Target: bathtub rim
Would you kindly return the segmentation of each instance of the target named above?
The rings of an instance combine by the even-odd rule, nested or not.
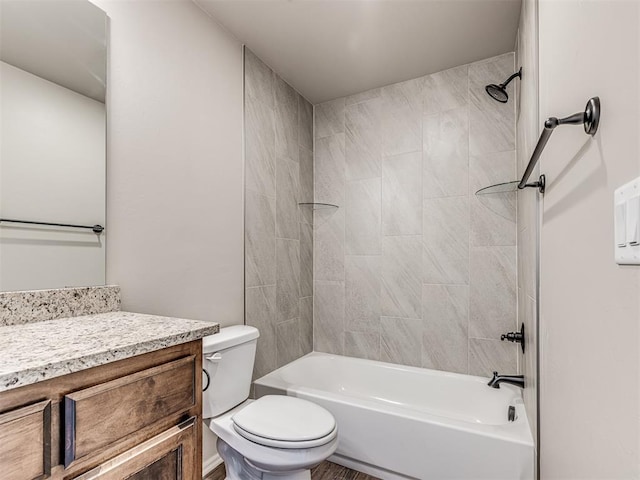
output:
[[[372,364],[382,366],[394,370],[415,372],[422,374],[426,371],[431,375],[444,376],[448,378],[459,378],[469,381],[486,384],[490,378],[471,375],[389,363],[385,362],[314,351],[307,354],[273,371],[254,381],[254,388],[257,395],[259,389],[266,389],[272,394],[281,394],[294,396],[298,393],[314,398],[325,398],[343,405],[357,405],[364,409],[379,413],[387,413],[411,420],[431,423],[442,427],[455,429],[466,433],[490,437],[498,440],[516,443],[523,446],[534,448],[534,443],[525,409],[522,393],[518,388],[510,385],[502,385],[501,388],[506,388],[516,397],[513,403],[516,409],[516,421],[503,424],[489,424],[477,423],[418,410],[403,406],[399,407],[361,396],[342,394],[311,387],[286,385],[278,374],[292,364],[308,358],[319,357],[330,358],[335,357],[363,364]]]

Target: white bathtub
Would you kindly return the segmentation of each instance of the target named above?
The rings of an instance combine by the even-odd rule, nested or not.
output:
[[[339,425],[339,447],[331,461],[385,479],[427,479],[431,480],[460,479],[510,479],[533,479],[534,448],[519,388],[503,384],[499,390],[488,387],[486,378],[462,375],[314,352],[291,363],[255,381],[256,398],[268,394],[284,394],[314,401],[331,411]],[[508,422],[508,408],[511,404],[516,408],[516,420]]]

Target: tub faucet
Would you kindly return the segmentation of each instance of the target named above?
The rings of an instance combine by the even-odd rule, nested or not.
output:
[[[488,382],[488,386],[495,388],[500,388],[500,383],[509,383],[523,388],[525,387],[524,376],[522,375],[499,375],[497,371],[493,371],[493,378]]]

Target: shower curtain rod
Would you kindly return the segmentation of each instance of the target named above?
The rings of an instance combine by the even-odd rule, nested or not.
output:
[[[545,177],[543,173],[536,182],[527,183],[553,131],[557,126],[566,124],[575,125],[583,124],[585,133],[592,136],[596,133],[599,125],[600,113],[600,102],[599,97],[592,97],[587,103],[586,107],[584,112],[579,112],[564,118],[559,119],[555,117],[550,117],[545,121],[543,130],[522,178],[517,187],[519,189],[530,187],[538,188],[540,193],[544,193],[545,187]]]

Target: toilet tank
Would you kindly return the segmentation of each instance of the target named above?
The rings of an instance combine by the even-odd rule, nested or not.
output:
[[[203,338],[203,418],[214,418],[230,410],[244,401],[249,397],[254,363],[257,339],[260,332],[254,327],[242,325],[237,325],[229,327],[222,328],[219,333]]]

